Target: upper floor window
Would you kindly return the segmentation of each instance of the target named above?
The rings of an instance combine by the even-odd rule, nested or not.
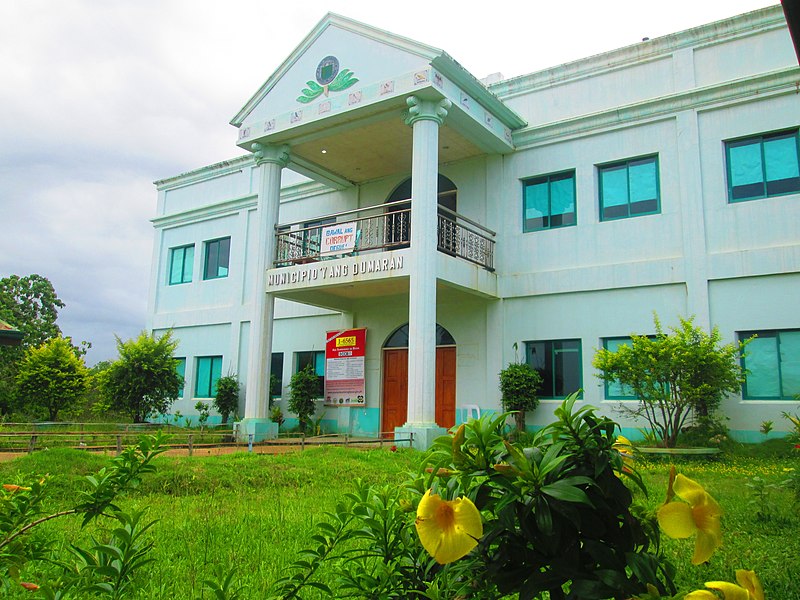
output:
[[[542,383],[539,393],[540,398],[547,399],[561,399],[572,393],[582,390],[581,350],[581,340],[555,340],[526,342],[526,360],[531,367],[538,371],[542,378]]]
[[[195,396],[199,398],[215,398],[217,382],[221,376],[222,368],[222,356],[197,357],[197,367],[195,385]]]
[[[657,156],[649,157],[639,158],[598,166],[600,203],[600,219],[605,221],[656,213],[660,212],[658,165]]]
[[[205,242],[205,254],[204,279],[212,279],[226,277],[228,276],[230,253],[230,237],[218,239]]]
[[[169,285],[188,283],[192,281],[192,275],[194,256],[194,244],[190,245],[170,249]]]
[[[576,225],[575,184],[575,171],[561,173],[542,176],[523,180],[523,231],[527,232]]]
[[[728,177],[728,202],[735,202],[781,195],[800,191],[800,154],[797,128],[792,131],[767,134],[726,142],[726,154]]]
[[[747,372],[743,390],[743,398],[747,400],[795,400],[800,392],[800,330],[770,330],[768,331],[755,331],[739,332],[739,339],[744,340],[757,335],[746,347],[742,363]]]

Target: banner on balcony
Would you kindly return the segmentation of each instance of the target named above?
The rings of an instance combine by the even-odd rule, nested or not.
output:
[[[353,222],[338,223],[327,225],[321,227],[321,239],[320,252],[321,256],[340,254],[351,252],[355,249],[357,224]]]
[[[365,406],[365,370],[366,328],[351,329],[327,332],[326,343],[325,388],[324,392],[325,404],[340,406]]]

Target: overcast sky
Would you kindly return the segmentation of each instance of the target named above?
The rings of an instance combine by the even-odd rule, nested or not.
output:
[[[93,343],[87,362],[116,358],[114,334],[128,340],[144,328],[148,291],[156,195],[153,181],[242,154],[235,145],[236,130],[227,123],[324,15],[332,11],[445,50],[478,78],[496,72],[516,76],[774,4],[777,0],[676,0],[654,3],[643,0],[589,0],[557,1],[385,3],[378,0],[281,2],[265,0],[0,0],[0,277],[37,273],[49,278],[66,306],[58,317],[63,334]]]

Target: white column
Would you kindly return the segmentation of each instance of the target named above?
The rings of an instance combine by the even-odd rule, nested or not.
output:
[[[274,296],[266,291],[266,271],[271,266],[275,253],[275,227],[278,222],[282,168],[288,163],[289,155],[287,146],[270,146],[254,143],[252,147],[256,162],[260,169],[260,184],[258,194],[258,229],[256,274],[254,284],[255,293],[250,328],[245,406],[245,419],[266,419],[268,415],[274,305]]]
[[[438,161],[438,132],[451,105],[448,100],[430,101],[411,96],[407,100],[409,115],[405,123],[412,126],[413,136],[410,270],[408,378],[408,422],[405,426],[426,427],[435,426],[436,304],[437,221]]]

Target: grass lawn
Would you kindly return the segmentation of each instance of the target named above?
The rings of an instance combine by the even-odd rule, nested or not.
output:
[[[147,477],[140,488],[123,500],[124,509],[147,509],[147,518],[159,520],[153,531],[155,560],[141,576],[139,598],[211,598],[201,583],[219,566],[227,570],[236,565],[238,582],[247,587],[247,598],[264,598],[271,582],[286,573],[286,566],[296,558],[297,551],[308,546],[313,527],[360,478],[369,482],[402,483],[407,472],[415,469],[419,455],[413,451],[361,450],[338,447],[322,447],[284,455],[253,455],[244,453],[213,457],[157,457],[158,473]],[[767,598],[777,600],[800,598],[800,518],[787,490],[771,490],[765,506],[751,504],[752,492],[746,485],[756,475],[769,484],[784,480],[787,468],[800,468],[800,454],[753,456],[741,450],[710,461],[688,460],[677,464],[678,471],[702,484],[723,506],[724,543],[708,564],[694,568],[690,563],[694,541],[665,540],[665,551],[678,568],[678,585],[686,590],[701,588],[704,581],[721,580],[734,581],[734,571],[739,568],[754,569],[764,584]],[[40,452],[0,465],[0,483],[18,483],[23,476],[50,473],[53,510],[65,506],[81,486],[83,476],[105,465],[108,459],[78,451],[60,449]],[[638,463],[650,493],[645,502],[653,509],[663,502],[670,462],[650,460]],[[93,532],[80,530],[78,520],[68,517],[45,524],[40,532],[64,545]],[[23,575],[26,581],[42,581],[41,564]],[[8,598],[31,598],[31,592],[12,590]],[[760,508],[769,509],[771,517],[766,521],[757,517]]]

